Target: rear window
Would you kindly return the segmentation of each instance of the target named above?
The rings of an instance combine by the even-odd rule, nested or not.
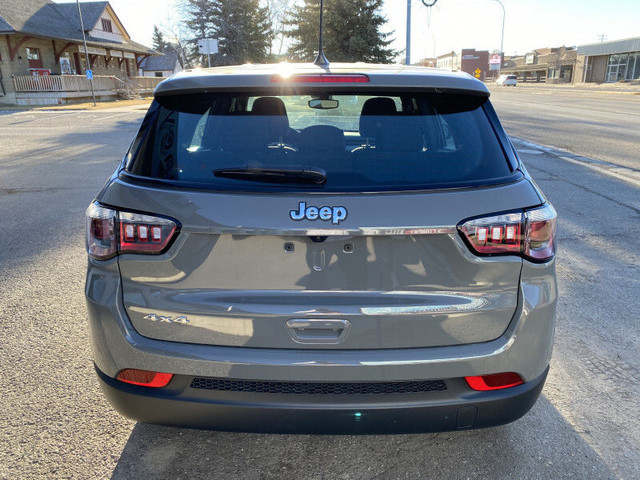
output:
[[[511,177],[510,167],[484,109],[485,97],[455,94],[387,94],[331,93],[325,90],[296,95],[220,94],[209,93],[162,96],[155,100],[131,149],[126,169],[132,174],[190,186],[223,190],[315,190],[331,192],[404,190],[467,186],[502,182]]]

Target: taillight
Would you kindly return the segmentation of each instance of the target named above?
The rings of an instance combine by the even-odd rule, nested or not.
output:
[[[116,218],[117,212],[111,209],[105,208],[93,202],[88,208],[86,212],[87,227],[86,236],[86,248],[89,256],[99,259],[107,259],[117,255],[117,243]]]
[[[501,373],[479,376],[473,376],[465,377],[465,379],[470,388],[479,391],[486,391],[510,388],[524,383],[521,377],[517,373],[509,372]]]
[[[536,261],[546,261],[551,259],[555,254],[555,235],[557,214],[555,210],[549,203],[543,207],[525,212],[526,222],[526,228],[523,252],[526,258]]]
[[[473,219],[467,221],[458,226],[461,233],[474,252],[481,255],[495,255],[518,254],[529,260],[536,262],[543,262],[551,260],[555,254],[555,230],[557,213],[549,203],[541,207],[523,212],[509,213]]]
[[[296,74],[287,76],[275,75],[271,78],[271,82],[276,83],[280,83],[284,82],[291,83],[369,83],[370,80],[368,76],[363,74],[334,74],[324,73],[322,74]]]
[[[159,372],[135,369],[124,369],[119,372],[116,379],[123,382],[135,385],[156,388],[166,387],[174,375],[170,373],[163,373]]]
[[[87,210],[87,251],[90,257],[102,260],[108,259],[120,253],[132,253],[153,254],[162,253],[168,246],[177,233],[177,223],[169,219],[155,216],[119,211],[93,203]]]
[[[161,252],[172,238],[177,226],[175,222],[165,218],[126,212],[119,212],[119,230],[120,234],[119,249],[120,253],[156,253]]]

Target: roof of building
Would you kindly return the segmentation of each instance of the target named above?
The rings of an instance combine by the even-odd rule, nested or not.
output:
[[[90,2],[80,2],[84,26],[86,31],[90,30],[98,21],[103,12],[109,3],[108,1],[94,1]],[[62,3],[60,4],[55,4],[56,9],[73,25],[79,30],[81,26],[76,3]]]
[[[614,41],[594,43],[578,46],[578,53],[588,56],[605,55],[615,54],[619,53],[636,52],[640,51],[640,37],[633,37]]]
[[[77,7],[75,3],[57,4],[49,0],[1,0],[0,5],[0,34],[19,34],[58,39],[81,43],[82,35]],[[115,41],[94,37],[87,35],[87,43],[91,46],[106,48],[113,48],[140,53],[155,53],[152,49],[131,40]],[[81,6],[85,31],[89,31],[95,25],[109,3],[107,0],[97,2],[81,2]]]
[[[195,91],[212,88],[283,88],[288,84],[300,86],[291,78],[296,75],[307,76],[304,85],[308,87],[349,86],[346,84],[309,81],[308,75],[336,74],[341,75],[357,74],[369,76],[368,82],[356,84],[359,89],[394,88],[409,88],[459,90],[466,91],[488,96],[489,92],[485,84],[465,73],[425,67],[396,65],[385,65],[358,63],[334,63],[327,67],[311,64],[299,64],[279,63],[281,64],[251,65],[220,67],[184,71],[159,84],[154,93],[161,94]]]
[[[176,64],[179,60],[178,55],[175,51],[170,51],[162,55],[156,55],[145,58],[140,64],[140,68],[145,71],[172,71],[176,68]]]

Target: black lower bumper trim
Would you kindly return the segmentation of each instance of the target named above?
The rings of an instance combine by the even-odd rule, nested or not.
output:
[[[543,387],[549,369],[534,380],[509,389],[485,392],[478,392],[468,389],[449,392],[450,397],[407,398],[403,395],[381,395],[379,399],[360,404],[349,401],[339,405],[329,398],[325,405],[320,397],[313,403],[296,401],[295,394],[280,398],[275,403],[270,394],[235,394],[222,397],[204,397],[188,387],[188,380],[183,389],[157,389],[135,386],[115,380],[96,369],[102,388],[113,407],[125,416],[141,422],[175,426],[230,431],[288,433],[353,434],[430,432],[489,427],[513,422],[529,411],[536,401]]]

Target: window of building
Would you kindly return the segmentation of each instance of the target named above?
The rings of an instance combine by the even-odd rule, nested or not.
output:
[[[163,76],[162,72],[155,72],[155,77],[161,77]]]
[[[28,47],[26,49],[27,58],[29,63],[29,68],[42,68],[42,63],[40,51],[38,48]]]
[[[101,19],[102,23],[102,27],[103,31],[111,33],[113,32],[111,20],[106,19],[102,18],[104,19]]]
[[[634,80],[640,78],[640,52],[633,52],[631,53],[618,54],[610,55],[607,68],[607,73],[605,81],[610,82],[614,82],[622,80]]]

